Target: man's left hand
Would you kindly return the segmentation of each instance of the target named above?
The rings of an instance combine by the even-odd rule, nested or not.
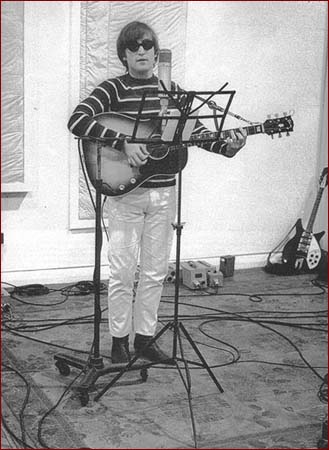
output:
[[[229,130],[230,136],[230,137],[226,139],[227,145],[225,148],[225,156],[232,157],[240,150],[245,146],[246,142],[247,133],[243,128],[239,128],[239,131],[234,132],[233,130]]]

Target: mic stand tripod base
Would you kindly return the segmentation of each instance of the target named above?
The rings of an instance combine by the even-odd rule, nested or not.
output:
[[[134,356],[129,363],[113,363],[104,368],[103,359],[101,358],[90,358],[88,363],[82,359],[72,356],[68,356],[64,354],[56,354],[54,357],[56,366],[62,376],[69,376],[71,371],[70,366],[81,370],[85,374],[77,386],[73,387],[72,390],[76,392],[78,396],[82,406],[86,406],[89,401],[89,392],[96,392],[96,382],[98,378],[111,373],[119,373],[119,376],[115,377],[110,383],[111,385],[126,372],[139,370],[141,379],[142,382],[146,382],[148,377],[148,369],[157,364],[170,364],[171,362],[167,360],[155,362],[142,359],[138,362],[139,356]]]

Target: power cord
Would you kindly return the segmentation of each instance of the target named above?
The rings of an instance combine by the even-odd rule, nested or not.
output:
[[[23,296],[37,296],[46,295],[50,292],[49,288],[41,284],[28,284],[26,285],[18,286],[14,287],[14,288],[11,294]]]
[[[318,397],[322,403],[328,403],[328,374],[326,374],[320,387],[318,393]]]
[[[79,282],[72,286],[68,288],[64,288],[63,287],[62,292],[69,296],[83,296],[95,293],[95,285],[93,281],[79,281]],[[106,291],[107,287],[106,287],[105,283],[100,283],[100,292],[102,292]]]

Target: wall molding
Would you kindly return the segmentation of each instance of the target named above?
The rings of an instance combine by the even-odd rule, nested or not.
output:
[[[84,280],[92,280],[94,265],[87,265],[83,267],[79,266],[73,267],[40,269],[13,271],[2,271],[2,280],[6,288],[6,282],[16,285],[20,285],[32,283],[51,284],[62,283],[60,284],[72,283]],[[267,253],[258,253],[260,254],[238,255],[235,256],[235,270],[246,269],[265,266],[267,257]],[[204,257],[194,258],[200,260],[204,260],[217,266],[219,265],[220,256],[208,258]],[[101,279],[106,280],[108,277],[108,264],[101,264]]]

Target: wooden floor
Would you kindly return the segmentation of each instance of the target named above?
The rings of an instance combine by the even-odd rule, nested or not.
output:
[[[327,373],[327,290],[323,283],[315,282],[317,275],[282,276],[266,274],[262,269],[237,270],[232,277],[224,279],[224,286],[216,291],[191,291],[182,285],[179,300],[179,320],[178,359],[189,361],[187,369],[180,360],[176,366],[156,365],[143,371],[133,370],[126,373],[109,389],[103,392],[116,374],[108,373],[96,379],[94,389],[87,389],[87,399],[81,393],[81,377],[75,380],[81,371],[72,367],[66,377],[56,369],[54,358],[60,354],[71,355],[87,360],[94,338],[94,294],[65,296],[63,289],[39,296],[20,296],[6,299],[9,309],[2,317],[2,413],[6,428],[2,427],[2,448],[275,448],[316,448],[322,435],[322,428],[327,411],[324,377]],[[100,349],[105,368],[111,368],[110,356],[111,344],[107,326],[107,296],[105,288],[101,295],[102,321],[100,328]],[[166,283],[160,309],[159,331],[173,319],[174,301],[174,284]],[[159,339],[162,348],[172,351],[174,339],[171,325]],[[205,359],[206,367],[184,334],[184,328]],[[81,294],[81,290],[71,289],[70,293]],[[61,284],[57,289],[69,287]]]

